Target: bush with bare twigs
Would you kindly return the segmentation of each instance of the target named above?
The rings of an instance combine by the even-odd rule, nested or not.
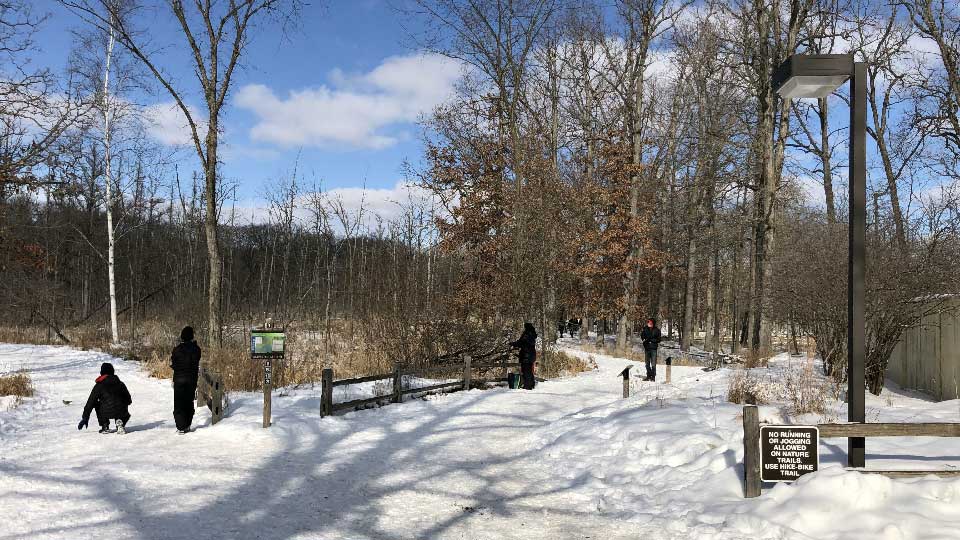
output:
[[[16,396],[21,398],[26,397],[30,397],[34,395],[34,387],[28,373],[22,371],[16,373],[5,375],[0,375],[0,396]]]

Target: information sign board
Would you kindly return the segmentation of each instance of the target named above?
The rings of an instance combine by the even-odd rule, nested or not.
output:
[[[815,426],[784,426],[766,425],[760,427],[761,480],[767,482],[789,482],[797,480],[800,476],[817,471],[819,464],[818,448],[819,444],[819,429]]]

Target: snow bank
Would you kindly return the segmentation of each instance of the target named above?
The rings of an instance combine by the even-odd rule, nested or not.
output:
[[[741,407],[724,402],[729,371],[673,367],[673,385],[633,381],[634,397],[622,400],[619,373],[631,361],[594,354],[598,371],[542,384],[532,392],[497,389],[454,393],[321,419],[319,388],[284,389],[273,397],[274,426],[260,428],[260,394],[231,393],[232,406],[223,422],[211,427],[208,411],[198,410],[195,433],[177,436],[171,419],[172,393],[169,382],[149,378],[134,364],[110,358],[133,395],[131,434],[122,436],[75,430],[82,406],[105,355],[65,348],[0,345],[0,364],[29,369],[38,393],[14,410],[0,412],[0,538],[87,538],[148,539],[243,538],[280,539],[529,538],[763,539],[960,538],[960,481],[935,479],[895,480],[843,471],[844,441],[827,439],[821,446],[823,470],[792,485],[767,486],[761,498],[743,499]],[[868,463],[883,468],[940,468],[960,464],[960,444],[950,439],[868,439]],[[958,421],[958,402],[932,403],[917,396],[895,392],[868,400],[868,418],[895,421]],[[788,417],[780,404],[761,408],[764,420]],[[375,390],[371,383],[341,396],[355,399]],[[844,406],[834,402],[832,415]]]

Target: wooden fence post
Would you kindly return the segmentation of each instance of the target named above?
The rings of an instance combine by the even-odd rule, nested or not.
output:
[[[223,389],[222,376],[216,373],[213,377],[213,383],[211,404],[212,424],[218,423],[223,417]]]
[[[672,357],[668,357],[665,362],[666,366],[666,371],[665,380],[666,384],[670,384],[671,382],[671,373],[672,361]]]
[[[744,433],[743,437],[744,447],[744,489],[746,498],[758,497],[761,493],[760,434],[760,428],[758,408],[754,405],[748,405],[743,407],[743,421]]]
[[[472,373],[471,366],[471,356],[467,354],[464,358],[463,385],[463,390],[468,391],[471,386],[471,378]]]
[[[402,387],[402,372],[399,366],[395,366],[394,370],[393,379],[393,393],[391,401],[394,403],[401,403],[403,398]]]
[[[204,402],[204,397],[205,373],[206,369],[204,366],[200,366],[198,383],[195,394],[195,399],[197,403],[197,408],[201,408]]]
[[[333,372],[332,368],[324,368],[322,371],[322,383],[321,406],[321,416],[328,416],[332,414],[333,396]]]

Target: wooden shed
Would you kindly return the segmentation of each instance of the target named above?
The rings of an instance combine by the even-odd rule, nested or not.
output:
[[[886,377],[903,388],[919,390],[940,401],[960,398],[960,295],[955,295],[938,302],[938,307],[931,313],[924,316],[913,326],[905,330],[900,340],[893,351],[887,368]]]

